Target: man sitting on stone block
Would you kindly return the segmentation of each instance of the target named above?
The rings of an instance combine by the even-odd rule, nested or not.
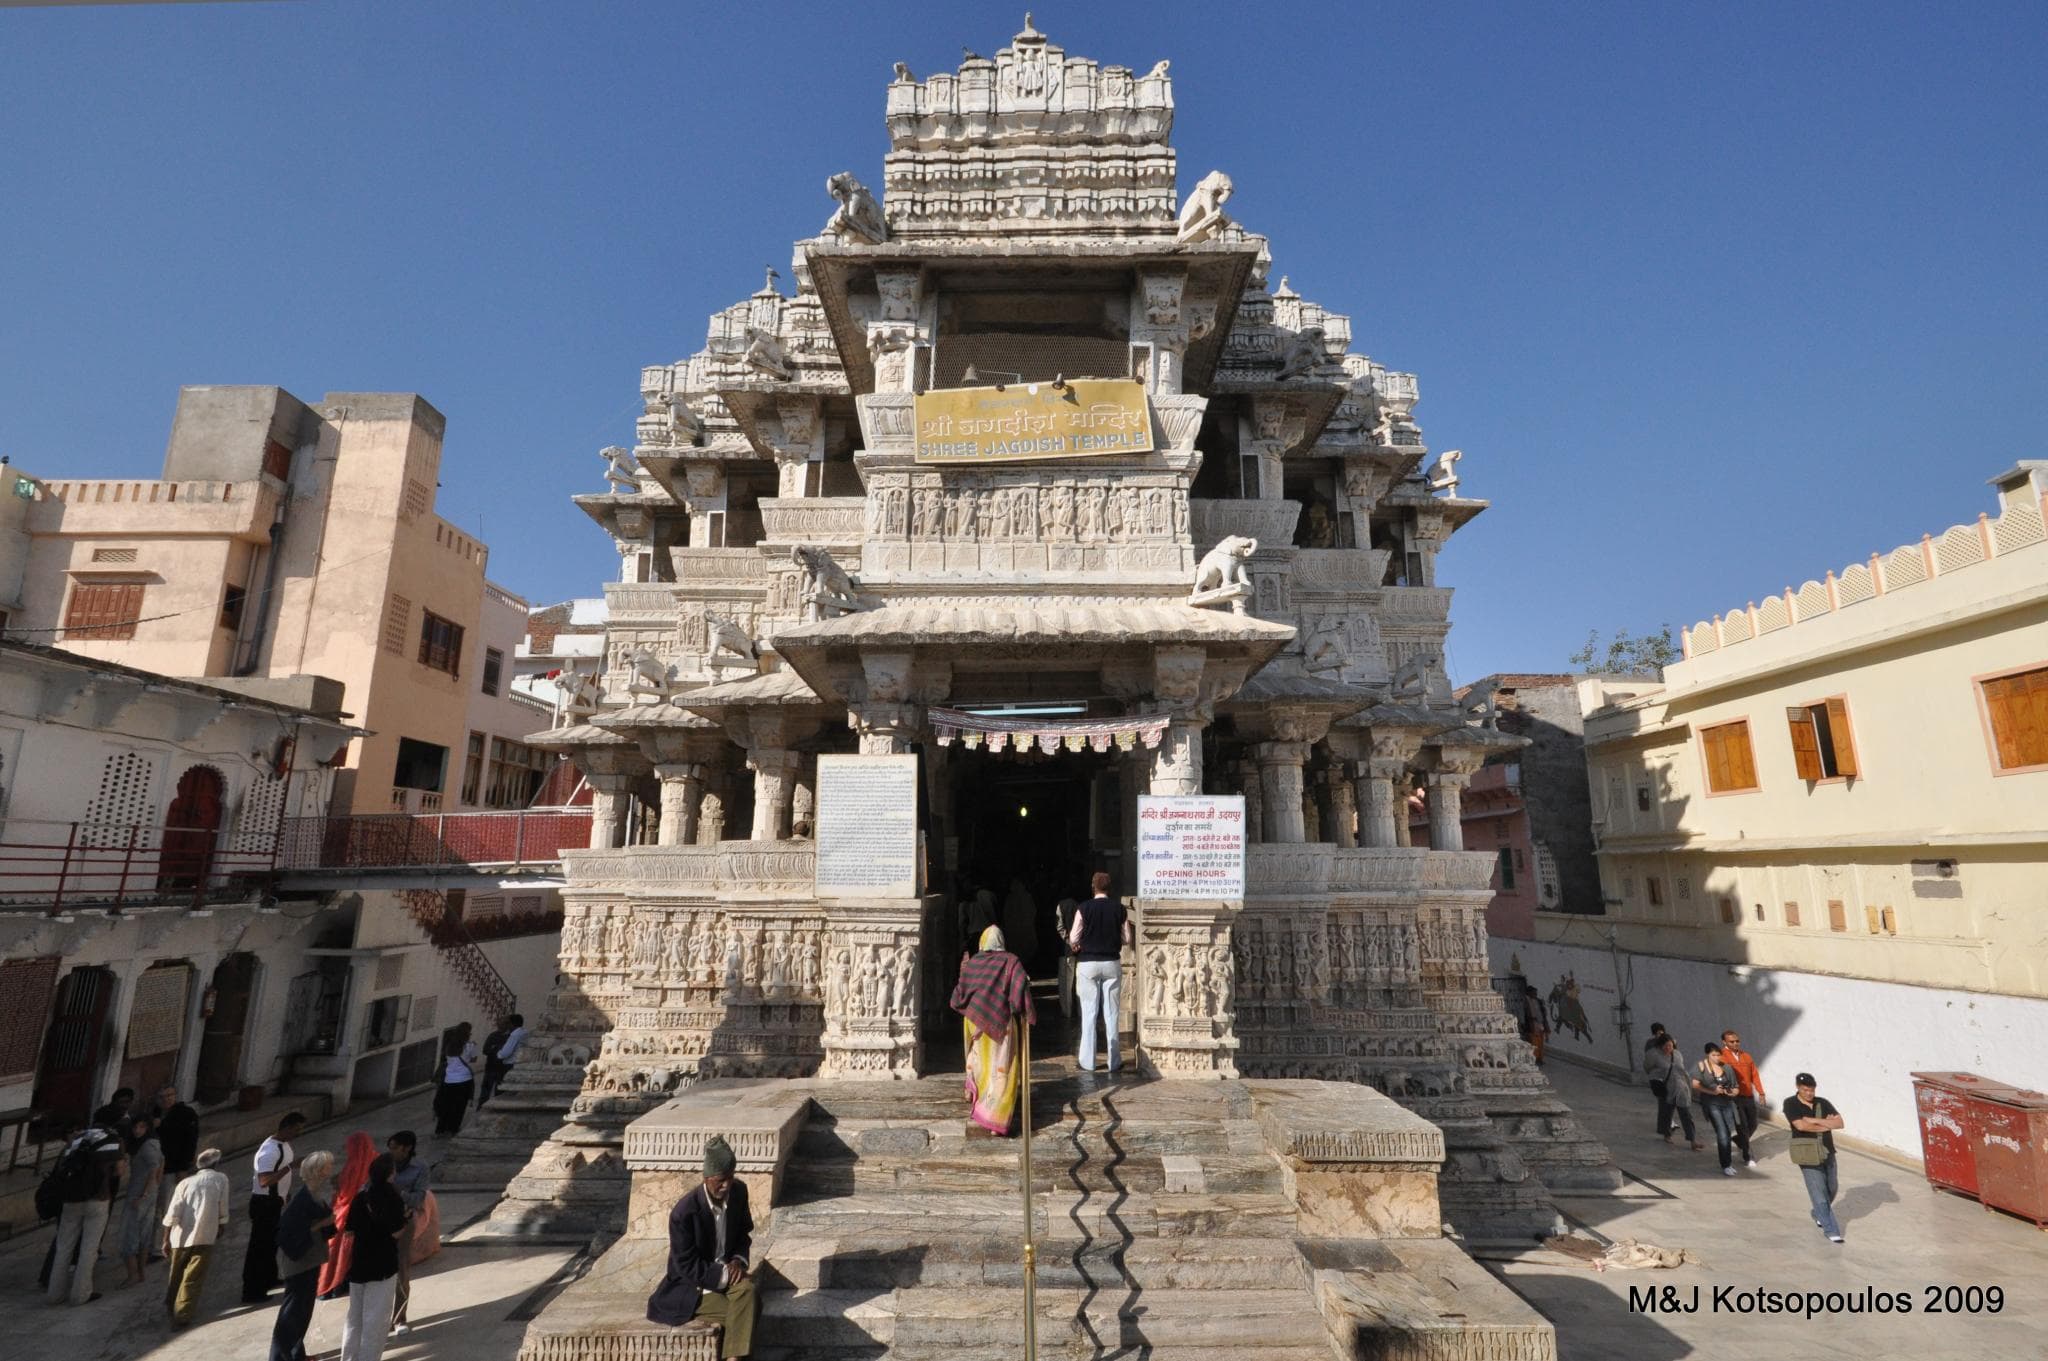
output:
[[[666,1274],[648,1300],[647,1318],[670,1327],[723,1327],[723,1358],[744,1358],[749,1352],[759,1304],[749,1272],[752,1226],[746,1184],[735,1178],[736,1157],[722,1136],[712,1135],[705,1147],[702,1182],[679,1200],[669,1215],[669,1253]]]

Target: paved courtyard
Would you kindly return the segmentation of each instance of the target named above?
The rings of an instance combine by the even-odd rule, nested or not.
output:
[[[1651,1133],[1648,1096],[1579,1069],[1553,1062],[1550,1077],[1630,1175],[1620,1193],[1571,1196],[1563,1202],[1582,1234],[1690,1249],[1702,1264],[1666,1271],[1597,1272],[1558,1253],[1537,1252],[1487,1263],[1499,1277],[1557,1323],[1564,1361],[1656,1361],[1779,1353],[1818,1358],[1906,1355],[1923,1360],[2041,1356],[2048,1300],[2048,1234],[1965,1200],[1932,1192],[1916,1172],[1853,1151],[1842,1154],[1844,1246],[1830,1246],[1813,1230],[1781,1130],[1761,1136],[1762,1167],[1732,1179],[1720,1176],[1712,1153],[1666,1146]],[[175,1334],[163,1319],[161,1264],[142,1287],[118,1289],[119,1267],[103,1262],[99,1282],[106,1298],[84,1308],[46,1307],[33,1282],[50,1231],[28,1233],[0,1244],[0,1333],[71,1361],[210,1361],[263,1356],[276,1305],[245,1309],[237,1300],[245,1225],[237,1220],[208,1280],[203,1323]],[[413,1333],[391,1340],[393,1361],[512,1361],[528,1318],[587,1264],[570,1245],[511,1247],[464,1241],[463,1226],[481,1219],[496,1198],[486,1187],[441,1192],[448,1245],[416,1278]],[[1751,1290],[1909,1293],[1911,1313],[1749,1314],[1712,1311],[1717,1287]],[[303,1140],[302,1149],[339,1148],[348,1131],[432,1127],[425,1096],[323,1125]],[[1996,1315],[1927,1314],[1926,1286],[2000,1287],[2005,1301]],[[1698,1313],[1632,1313],[1628,1292],[1673,1288],[1686,1303],[1699,1287]],[[344,1301],[319,1305],[308,1351],[337,1353]]]
[[[1587,1234],[1691,1250],[1700,1266],[1598,1273],[1551,1252],[1491,1264],[1497,1275],[1556,1323],[1564,1361],[1674,1361],[1678,1358],[1777,1355],[1810,1358],[1908,1356],[1922,1359],[2035,1357],[2048,1352],[2048,1233],[1964,1199],[1931,1190],[1918,1172],[1845,1149],[1840,1154],[1841,1193],[1836,1208],[1847,1242],[1832,1246],[1813,1227],[1801,1178],[1787,1157],[1785,1130],[1759,1131],[1759,1168],[1724,1178],[1703,1119],[1706,1151],[1666,1145],[1653,1134],[1653,1107],[1648,1092],[1554,1061],[1545,1067],[1559,1091],[1609,1147],[1629,1178],[1620,1192],[1569,1196],[1559,1202]],[[1864,1293],[1908,1293],[1911,1313],[1831,1312],[1814,1316],[1714,1311],[1714,1291],[1728,1286],[1731,1309],[1745,1291],[1840,1293],[1862,1303]],[[1927,1287],[1947,1285],[2003,1289],[2003,1308],[1996,1314],[1927,1313]],[[1687,1304],[1699,1289],[1698,1313],[1631,1313],[1628,1294],[1653,1287],[1661,1299],[1668,1286]],[[1843,1112],[1852,1133],[1856,1112]]]

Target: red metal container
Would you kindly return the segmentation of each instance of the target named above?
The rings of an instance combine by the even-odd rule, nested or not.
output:
[[[2012,1089],[1966,1072],[1912,1073],[1926,1176],[1931,1185],[1973,1196],[1978,1194],[1976,1151],[1978,1135],[1969,1105],[1969,1095],[1994,1087],[2000,1095]]]
[[[2007,1088],[2000,1093],[1977,1093],[1968,1098],[1977,1128],[1976,1166],[1980,1200],[1986,1207],[2004,1210],[2036,1223],[2037,1227],[2048,1226],[2048,1094]]]

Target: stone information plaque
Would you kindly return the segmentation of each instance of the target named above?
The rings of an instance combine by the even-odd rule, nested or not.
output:
[[[815,890],[819,897],[911,897],[917,894],[917,758],[913,755],[878,756],[820,755],[817,760]]]
[[[919,393],[915,399],[916,441],[915,458],[918,463],[985,463],[1150,452],[1154,447],[1150,412],[1143,385],[1129,380],[1076,379],[1057,388],[1050,383],[1016,383],[999,388],[971,387]]]
[[[1245,890],[1245,812],[1243,796],[1142,796],[1138,797],[1139,878],[1138,897],[1153,900],[1219,900],[1243,898]]]

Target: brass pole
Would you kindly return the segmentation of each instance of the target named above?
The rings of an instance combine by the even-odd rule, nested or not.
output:
[[[1031,1147],[1032,1141],[1030,1021],[1028,1015],[1019,1019],[1022,1034],[1021,1055],[1021,1160],[1024,1218],[1024,1253],[1023,1260],[1025,1361],[1036,1361],[1035,1260],[1036,1253],[1033,1200]]]

